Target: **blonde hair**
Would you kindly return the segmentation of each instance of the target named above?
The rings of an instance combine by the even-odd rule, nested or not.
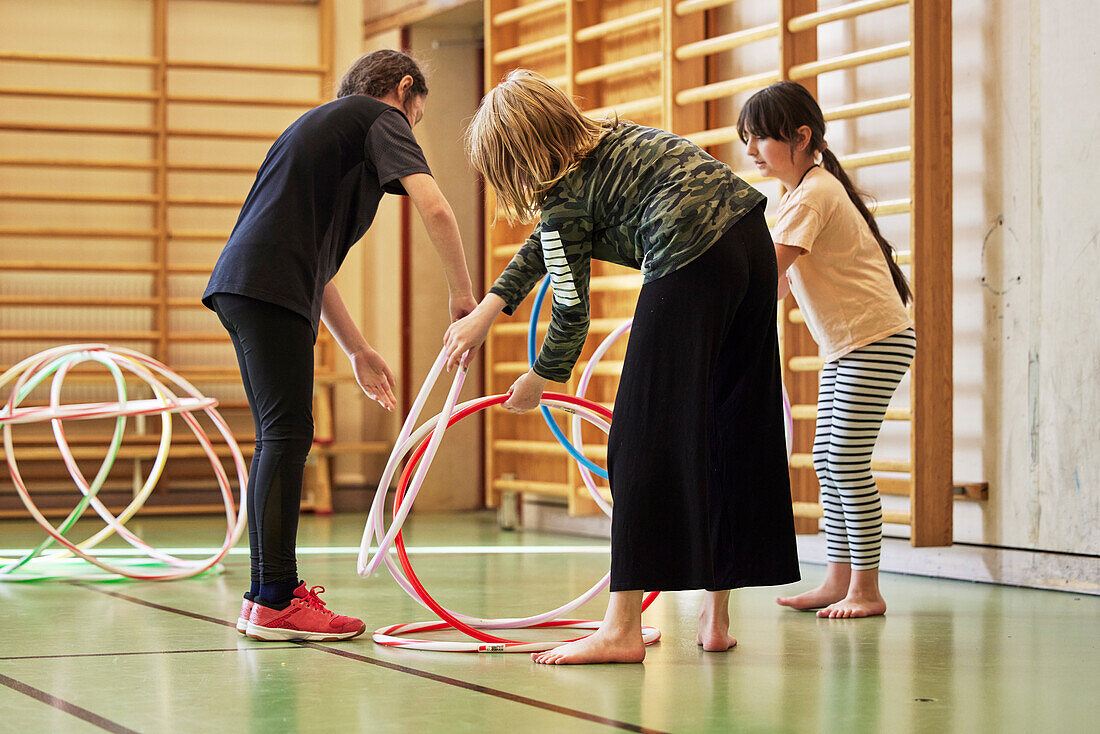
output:
[[[467,152],[474,168],[485,178],[496,193],[499,207],[510,222],[528,220],[537,215],[546,192],[581,161],[619,121],[609,118],[599,121],[584,116],[570,97],[539,74],[525,69],[516,69],[506,75],[500,84],[487,93],[467,130],[465,138]]]

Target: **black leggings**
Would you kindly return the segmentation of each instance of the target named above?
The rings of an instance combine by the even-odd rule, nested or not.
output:
[[[314,372],[314,336],[311,324],[306,318],[283,307],[236,294],[218,293],[212,297],[214,308],[232,340],[237,356],[244,387],[255,423],[255,452],[252,459],[246,496],[251,560],[251,579],[254,584],[284,584],[297,582],[295,544],[302,490],[304,465],[313,440],[312,400]]]

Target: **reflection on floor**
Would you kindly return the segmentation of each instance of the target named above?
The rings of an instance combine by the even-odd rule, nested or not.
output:
[[[826,620],[776,607],[773,588],[735,592],[731,610],[738,647],[726,654],[706,654],[693,643],[699,592],[666,593],[645,616],[665,634],[641,666],[539,667],[522,655],[432,653],[382,648],[365,636],[346,644],[310,645],[260,643],[242,638],[231,627],[248,580],[247,552],[230,555],[224,574],[174,583],[0,584],[0,731],[171,731],[572,732],[602,731],[737,732],[1071,732],[1095,730],[1100,669],[1100,597],[887,574],[882,582],[891,609],[884,619]],[[427,587],[447,606],[478,616],[511,616],[549,609],[580,593],[607,570],[608,556],[597,541],[543,533],[499,531],[491,514],[414,517],[406,537],[412,547],[498,547],[497,553],[446,551],[415,555],[412,560]],[[364,617],[370,629],[398,622],[431,619],[386,576],[361,581],[354,572],[354,554],[362,529],[362,516],[304,517],[300,534],[302,578],[326,586],[330,608]],[[134,520],[130,526],[158,547],[208,547],[220,544],[219,518]],[[3,522],[0,533],[5,549],[36,546],[41,532],[30,522]],[[820,578],[823,568],[805,564],[803,587]],[[591,619],[602,615],[604,596],[580,611]],[[559,546],[570,553],[523,552],[535,546]]]

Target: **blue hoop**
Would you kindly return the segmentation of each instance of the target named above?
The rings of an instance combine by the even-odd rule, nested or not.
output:
[[[543,417],[552,433],[562,447],[577,461],[598,476],[608,480],[608,474],[606,470],[594,463],[577,450],[557,424],[548,408],[544,406],[540,406]],[[550,286],[550,279],[548,275],[543,281],[533,303],[527,343],[528,365],[532,368],[536,357],[536,343],[538,319],[545,297]]]

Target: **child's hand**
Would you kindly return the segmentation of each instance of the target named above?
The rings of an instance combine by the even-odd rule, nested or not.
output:
[[[452,323],[445,333],[444,342],[444,348],[447,371],[451,371],[461,363],[463,367],[467,367],[475,355],[476,351],[486,339],[490,328],[494,320],[492,315],[475,309],[472,313]]]
[[[351,364],[358,383],[368,397],[374,400],[391,412],[395,409],[397,400],[392,390],[396,383],[391,371],[383,359],[373,348],[368,347],[350,355]]]
[[[505,409],[515,413],[523,413],[538,407],[540,401],[548,380],[540,376],[531,369],[512,385],[508,392],[510,398],[502,405]]]

